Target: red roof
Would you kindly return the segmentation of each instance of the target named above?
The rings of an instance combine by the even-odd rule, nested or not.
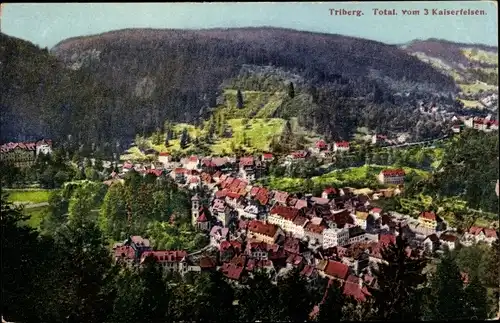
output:
[[[276,205],[271,209],[270,213],[272,214],[276,214],[289,221],[293,221],[297,216],[299,214],[299,210],[294,208],[284,206],[280,205]]]
[[[382,174],[387,177],[392,177],[405,176],[405,171],[402,169],[387,169],[382,171]]]
[[[473,226],[469,229],[468,233],[473,235],[477,235],[481,233],[484,229],[485,228]]]
[[[366,296],[370,294],[369,293],[366,288],[362,287],[360,284],[360,278],[356,276],[352,275],[349,275],[345,284],[344,283],[344,287],[343,291],[344,295],[353,297],[357,300],[362,302],[366,300]]]
[[[180,262],[183,258],[187,256],[187,252],[182,250],[177,250],[173,251],[146,251],[142,253],[141,258],[141,262],[148,256],[150,255],[156,258],[156,259],[159,263],[168,262]]]
[[[190,156],[189,159],[190,162],[198,162],[199,160],[197,156]]]
[[[305,230],[313,233],[320,234],[325,230],[325,227],[321,225],[317,225],[312,223],[313,222],[308,222],[304,229]]]
[[[114,251],[114,255],[117,259],[118,258],[135,259],[135,250],[130,246],[125,246],[121,245],[123,246],[118,246]]]
[[[315,270],[314,266],[308,265],[307,265],[302,269],[303,270],[299,273],[304,276],[309,277],[313,274]]]
[[[325,141],[323,140],[318,140],[315,144],[316,148],[325,148],[327,145]]]
[[[191,177],[189,182],[192,183],[197,183],[201,180],[197,177]]]
[[[231,192],[227,192],[226,195],[228,197],[234,199],[238,199],[242,196],[239,194]]]
[[[208,220],[204,212],[197,218],[197,222],[207,222]]]
[[[339,142],[335,142],[335,145],[338,147],[349,148],[349,142],[345,141],[341,141]]]
[[[337,194],[337,190],[335,188],[329,187],[327,188],[325,188],[323,192],[323,193],[328,194]]]
[[[175,174],[183,174],[187,172],[187,169],[183,168],[175,168],[174,171]]]
[[[257,186],[253,186],[250,191],[250,196],[254,197],[255,196],[256,196],[260,189],[261,188]]]
[[[158,154],[160,155],[158,156],[170,156],[170,153],[166,152],[162,152]]]
[[[123,168],[128,169],[129,169],[133,168],[133,164],[128,162],[126,162],[125,164],[124,162]]]
[[[299,199],[299,201],[298,199],[293,207],[298,210],[303,209],[301,208],[307,207],[307,201],[305,200]]]
[[[210,257],[205,256],[200,259],[200,263],[199,264],[200,268],[205,268],[203,269],[211,268],[215,268],[216,266],[215,261]]]
[[[349,270],[348,266],[342,263],[335,261],[328,261],[328,263],[324,271],[327,275],[338,279],[345,280],[348,274],[348,270]]]
[[[486,237],[491,238],[495,238],[496,240],[497,236],[497,232],[493,229],[485,228],[484,231]]]
[[[277,191],[275,191],[274,196],[274,200],[281,203],[286,204],[287,200],[289,196],[289,194],[285,192]]]
[[[241,157],[239,162],[240,166],[252,166],[254,163],[254,158],[252,157]]]
[[[158,177],[162,175],[163,171],[164,170],[158,169],[149,169],[145,172],[148,174],[152,174]]]
[[[297,159],[305,158],[307,156],[307,152],[305,151],[296,151],[291,153],[292,158]]]
[[[370,212],[375,213],[379,213],[379,215],[382,211],[382,209],[380,208],[374,208],[370,210],[372,211]]]
[[[221,270],[224,275],[225,276],[230,279],[236,280],[240,280],[244,267],[231,263],[224,263],[222,266]]]
[[[271,159],[273,158],[273,154],[269,153],[264,153],[263,156],[264,159]]]
[[[278,227],[276,225],[268,223],[264,223],[260,221],[256,220],[252,220],[248,225],[248,230],[252,232],[256,233],[270,237],[274,237],[277,231],[278,231]]]
[[[427,212],[423,212],[418,216],[429,220],[437,221],[436,220],[436,216],[434,212],[425,211]]]
[[[396,242],[396,238],[394,235],[390,234],[381,234],[379,238],[379,244],[384,247],[385,247],[391,244],[395,244]]]

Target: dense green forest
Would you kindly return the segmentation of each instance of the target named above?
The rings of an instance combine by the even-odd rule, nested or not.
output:
[[[418,114],[413,112],[417,99],[435,100],[459,109],[449,95],[456,90],[452,80],[396,47],[366,40],[337,36],[266,28],[258,29],[219,31],[179,31],[129,30],[114,32],[91,39],[82,38],[72,39],[57,45],[50,53],[25,41],[1,34],[0,41],[2,81],[0,80],[2,140],[20,140],[44,137],[96,147],[109,153],[122,149],[137,134],[149,134],[161,128],[165,120],[196,122],[210,116],[210,108],[215,107],[221,84],[230,84],[232,78],[247,74],[263,80],[259,68],[272,65],[271,75],[280,80],[273,89],[287,91],[291,81],[295,84],[293,102],[286,102],[277,114],[285,118],[299,115],[301,124],[334,139],[348,139],[358,125],[381,131],[412,128],[419,120]],[[435,98],[431,91],[438,85],[441,90]],[[291,114],[287,112],[293,105],[301,107]],[[378,71],[373,77],[367,77],[374,68]],[[411,95],[396,94],[407,90]],[[252,87],[247,81],[242,89]],[[428,135],[440,130],[435,127]]]
[[[486,211],[498,214],[498,198],[495,193],[495,187],[499,172],[498,156],[499,146],[499,139],[497,133],[487,133],[470,129],[453,138],[450,144],[446,146],[440,166],[440,169],[428,180],[422,181],[419,185],[423,192],[430,195],[448,197],[455,196],[460,197],[465,200],[470,208]]]
[[[341,320],[409,320],[450,318],[461,319],[471,318],[486,319],[493,307],[486,288],[495,288],[495,277],[474,275],[471,271],[469,284],[464,288],[460,272],[478,257],[477,251],[465,249],[445,254],[428,280],[424,270],[428,265],[425,259],[408,258],[404,239],[399,236],[396,243],[383,250],[383,257],[390,265],[381,264],[375,274],[380,288],[370,290],[372,297],[361,304],[344,295],[336,284],[329,285],[320,278],[314,283],[307,282],[295,270],[279,279],[274,285],[264,273],[258,273],[238,285],[231,284],[216,271],[181,277],[175,274],[163,274],[151,258],[139,269],[126,269],[113,264],[109,250],[109,244],[96,222],[85,207],[91,199],[82,195],[86,189],[97,193],[96,188],[90,186],[77,193],[70,211],[70,219],[50,235],[42,234],[23,225],[24,217],[21,210],[14,208],[2,194],[1,212],[2,242],[2,312],[5,319],[23,322],[132,322],[225,321],[329,321],[334,317]],[[498,257],[491,256],[481,260],[485,269],[499,267]],[[316,319],[310,319],[309,315],[315,304],[320,304]],[[498,240],[489,255],[499,254]]]

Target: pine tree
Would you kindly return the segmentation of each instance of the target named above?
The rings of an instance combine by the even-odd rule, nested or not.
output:
[[[184,128],[180,138],[180,145],[181,149],[185,149],[189,144],[190,140],[188,130],[187,132],[187,128]]]
[[[415,300],[419,297],[420,291],[419,286],[425,282],[425,276],[423,272],[427,262],[423,259],[412,259],[407,256],[407,251],[408,244],[401,236],[397,236],[395,245],[390,245],[382,250],[382,258],[387,263],[381,263],[374,273],[377,278],[379,288],[373,289],[375,317],[376,320],[419,320],[420,316],[420,306]]]
[[[238,89],[237,94],[237,107],[238,109],[242,109],[244,107],[244,103],[243,96],[241,90]]]
[[[481,261],[479,269],[480,276],[486,286],[498,289],[500,285],[500,240],[496,239],[493,243],[491,248],[492,250],[488,252],[483,255],[484,259]]]
[[[295,96],[295,91],[294,86],[292,82],[289,83],[288,92],[288,96],[293,99]]]
[[[425,310],[424,319],[431,320],[457,320],[464,319],[466,315],[465,310],[466,305],[462,277],[459,269],[454,259],[450,253],[446,252],[441,259],[431,279],[429,288],[425,300]]]

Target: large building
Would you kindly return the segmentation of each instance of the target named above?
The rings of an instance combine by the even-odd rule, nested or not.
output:
[[[406,175],[404,170],[402,169],[385,169],[380,172],[378,176],[378,179],[380,183],[384,184],[399,185],[404,183],[405,175]]]
[[[26,142],[14,143],[12,142],[4,144],[0,146],[0,159],[5,162],[11,163],[17,167],[23,168],[32,166],[35,162],[38,155],[43,154],[50,154],[52,151],[52,142],[49,140],[41,140],[36,142]]]

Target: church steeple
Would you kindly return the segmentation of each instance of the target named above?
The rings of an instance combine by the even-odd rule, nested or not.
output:
[[[200,203],[200,199],[197,193],[191,198],[192,206],[192,223],[194,227],[195,225],[199,215]]]

